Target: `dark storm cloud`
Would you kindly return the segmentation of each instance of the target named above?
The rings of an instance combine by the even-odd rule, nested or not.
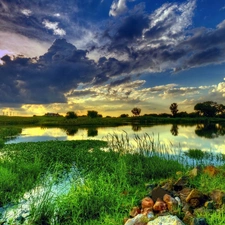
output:
[[[132,14],[132,11],[125,16],[120,18],[120,22],[111,27],[106,36],[110,41],[106,46],[108,51],[117,55],[123,55],[129,58],[126,62],[128,66],[129,70],[123,70],[121,67],[121,71],[130,71],[138,73],[142,73],[146,71],[158,72],[166,70],[177,71],[208,64],[212,64],[224,62],[225,54],[225,21],[222,21],[215,29],[199,28],[191,29],[192,18],[196,2],[192,0],[180,4],[176,3],[166,3],[150,15],[147,16],[147,13],[143,9],[142,13]]]
[[[189,67],[193,67],[191,66],[206,64],[216,62],[218,61],[219,62],[224,60],[225,52],[225,47],[224,49],[216,47],[211,47],[213,48],[209,48],[196,54],[192,57],[191,58],[187,63]]]
[[[182,44],[187,45],[194,49],[200,49],[204,50],[207,48],[209,48],[216,45],[224,45],[225,43],[225,38],[224,40],[225,32],[225,20],[219,24],[216,29],[211,29],[209,30],[205,28],[202,28],[193,30],[193,35],[184,42]]]
[[[0,102],[36,104],[41,103],[67,102],[66,98],[64,94],[76,89],[79,83],[90,84],[101,84],[107,81],[111,78],[121,74],[122,73],[130,73],[129,63],[127,62],[120,61],[114,58],[101,58],[98,63],[92,60],[87,57],[87,51],[78,49],[73,45],[69,43],[64,39],[57,39],[44,55],[40,56],[40,58],[27,58],[22,56],[11,58],[7,55],[1,58],[4,64],[0,66],[0,90],[1,88]],[[126,82],[128,78],[120,81]],[[73,95],[77,93],[74,92]]]
[[[184,61],[183,66],[182,64],[180,68],[175,68],[178,70],[177,71],[203,65],[210,64],[215,64],[224,62],[225,54],[225,38],[224,40],[225,32],[225,21],[222,21],[217,27],[217,28],[212,30],[212,29],[208,30],[205,28],[196,29],[193,31],[193,35],[186,40],[180,43],[177,47],[177,48],[181,48],[185,49],[186,53],[184,56]]]
[[[79,83],[98,85],[111,81],[111,87],[125,83],[131,79],[131,75],[141,74],[147,72],[159,72],[165,70],[172,70],[177,71],[206,64],[223,62],[225,55],[225,21],[221,22],[215,29],[200,28],[191,30],[190,26],[196,1],[191,0],[181,4],[175,3],[165,4],[150,15],[145,12],[143,7],[138,10],[132,10],[118,18],[109,18],[114,21],[108,24],[102,23],[102,38],[97,45],[89,39],[88,47],[93,51],[105,52],[97,62],[88,58],[88,51],[79,49],[62,39],[56,40],[46,53],[39,58],[28,58],[21,56],[11,59],[8,55],[1,58],[5,65],[0,65],[0,102],[22,103],[43,103],[66,102],[65,93],[72,93],[71,96],[93,93],[73,92],[77,87]],[[33,0],[29,1],[23,0],[0,0],[0,30],[17,33],[43,40],[50,40],[55,36],[65,33],[68,38],[87,37],[81,32],[77,32],[77,24],[84,27],[93,33],[94,28],[88,25],[84,18],[85,8],[89,10],[87,15],[91,16],[91,5],[97,9],[102,4],[100,0],[87,2],[69,0],[65,1],[57,0],[53,4],[51,0]],[[124,78],[118,79],[123,74]],[[93,11],[92,15],[97,14]]]
[[[1,93],[0,102],[35,103],[67,102],[64,93],[76,87],[79,82],[87,83],[92,81],[95,76],[97,75],[98,71],[97,65],[86,57],[86,51],[79,50],[74,46],[68,43],[63,38],[55,41],[49,49],[49,51],[38,59],[32,59],[16,57],[13,61],[7,55],[2,58],[4,65],[0,66],[0,77]]]
[[[132,15],[126,18],[125,19],[123,23],[119,28],[115,36],[115,41],[118,41],[122,39],[130,40],[134,40],[136,38],[141,38],[143,30],[148,27],[149,21],[149,20],[145,15],[141,15]]]

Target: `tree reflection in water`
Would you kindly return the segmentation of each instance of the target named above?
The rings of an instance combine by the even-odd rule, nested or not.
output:
[[[200,136],[198,137],[203,137],[211,139],[221,136],[224,136],[225,134],[225,125],[223,124],[198,124],[195,131],[196,135]]]
[[[136,132],[139,131],[141,131],[141,126],[137,124],[132,124],[132,130]]]
[[[170,130],[170,131],[173,136],[177,136],[178,134],[178,125],[177,124],[173,124]]]
[[[98,135],[98,129],[96,128],[88,128],[88,131],[87,136],[89,137],[93,137]]]
[[[78,128],[76,127],[71,127],[63,129],[65,130],[67,135],[69,136],[73,136],[78,132]]]

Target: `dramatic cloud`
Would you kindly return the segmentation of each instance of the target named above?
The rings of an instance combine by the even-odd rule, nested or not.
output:
[[[109,15],[114,16],[120,15],[121,14],[125,11],[127,10],[126,4],[126,0],[114,0],[114,1],[111,6],[110,10]]]
[[[143,104],[146,108],[150,101],[155,105],[159,104],[160,100],[176,98],[179,102],[190,102],[195,98],[201,101],[201,94],[204,93],[206,97],[222,99],[224,95],[224,82],[219,83],[222,75],[218,70],[217,86],[207,83],[195,85],[195,81],[187,83],[187,72],[204,66],[221,65],[221,71],[225,58],[225,20],[221,17],[215,21],[213,26],[196,26],[196,11],[199,12],[202,2],[195,0],[166,2],[159,7],[158,2],[152,2],[137,0],[116,0],[112,1],[92,0],[85,2],[81,0],[56,1],[46,0],[28,1],[24,0],[14,1],[0,0],[0,103],[5,104],[11,104],[11,108],[17,104],[29,104],[23,109],[29,111],[33,110],[32,104],[38,104],[41,110],[47,109],[47,105],[69,103],[70,107],[77,102],[95,105],[101,102],[106,111],[110,101],[116,104]],[[222,15],[224,4],[219,3],[218,13]],[[205,75],[201,72],[201,80],[203,81]],[[200,76],[196,71],[195,76]],[[181,76],[185,76],[183,82]],[[56,39],[62,37],[66,39]]]
[[[62,36],[66,35],[66,32],[62,29],[58,27],[58,24],[60,23],[56,22],[51,22],[47,20],[45,20],[42,22],[47,29],[53,30],[54,35],[57,35]]]
[[[222,82],[218,84],[212,91],[213,93],[217,93],[215,92],[220,93],[221,93],[224,98],[225,96],[225,82]],[[225,81],[225,78],[224,79]]]
[[[7,76],[1,76],[1,96],[0,102],[16,102],[32,104],[43,103],[66,102],[66,98],[63,94],[71,89],[76,88],[79,82],[91,82],[96,74],[98,69],[96,64],[92,60],[88,60],[86,56],[86,52],[81,50],[77,50],[75,46],[69,44],[63,39],[55,41],[46,54],[45,54],[38,59],[25,58],[19,57],[12,59],[6,55],[0,59],[5,63],[0,68],[0,74],[4,74]]]

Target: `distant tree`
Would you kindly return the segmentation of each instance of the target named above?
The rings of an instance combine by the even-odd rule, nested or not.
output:
[[[130,111],[132,112],[134,116],[139,116],[141,112],[141,109],[137,107],[134,108]]]
[[[199,117],[199,113],[197,112],[192,112],[188,114],[188,117],[193,118]]]
[[[200,114],[198,115],[202,115],[208,117],[212,117],[216,116],[217,112],[218,112],[217,107],[218,106],[216,102],[211,101],[207,101],[202,103],[198,103],[194,106],[194,110],[195,110]]]
[[[174,117],[176,116],[179,110],[178,111],[178,107],[177,103],[172,103],[170,106],[170,108],[171,112]]]
[[[68,111],[70,112],[67,112],[65,117],[68,119],[74,119],[78,117],[76,113],[72,111]]]
[[[184,112],[179,112],[175,115],[178,117],[188,117],[188,113],[186,111]]]
[[[120,117],[122,118],[129,117],[129,115],[127,114],[121,114]]]
[[[163,117],[170,118],[171,116],[171,114],[165,113],[161,113],[157,116],[159,117]]]
[[[98,112],[93,110],[91,110],[87,112],[87,116],[91,118],[95,118],[98,117]]]

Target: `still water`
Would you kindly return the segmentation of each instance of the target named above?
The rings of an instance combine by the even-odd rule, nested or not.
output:
[[[133,126],[129,125],[125,126],[111,127],[101,127],[79,128],[75,127],[65,128],[47,128],[35,127],[23,128],[21,135],[12,140],[8,141],[7,143],[31,142],[53,140],[84,140],[88,139],[107,140],[107,136],[115,134],[119,136],[126,135],[128,136],[131,144],[133,140],[135,135],[142,137],[145,133],[149,135],[153,138],[155,142],[159,143],[171,149],[172,148],[185,150],[192,149],[200,149],[204,151],[211,151],[217,153],[225,153],[225,141],[224,137],[225,133],[225,126],[217,124],[203,125],[194,125],[190,126],[182,125],[174,125],[168,124],[166,125],[144,126],[143,127],[137,125]]]

